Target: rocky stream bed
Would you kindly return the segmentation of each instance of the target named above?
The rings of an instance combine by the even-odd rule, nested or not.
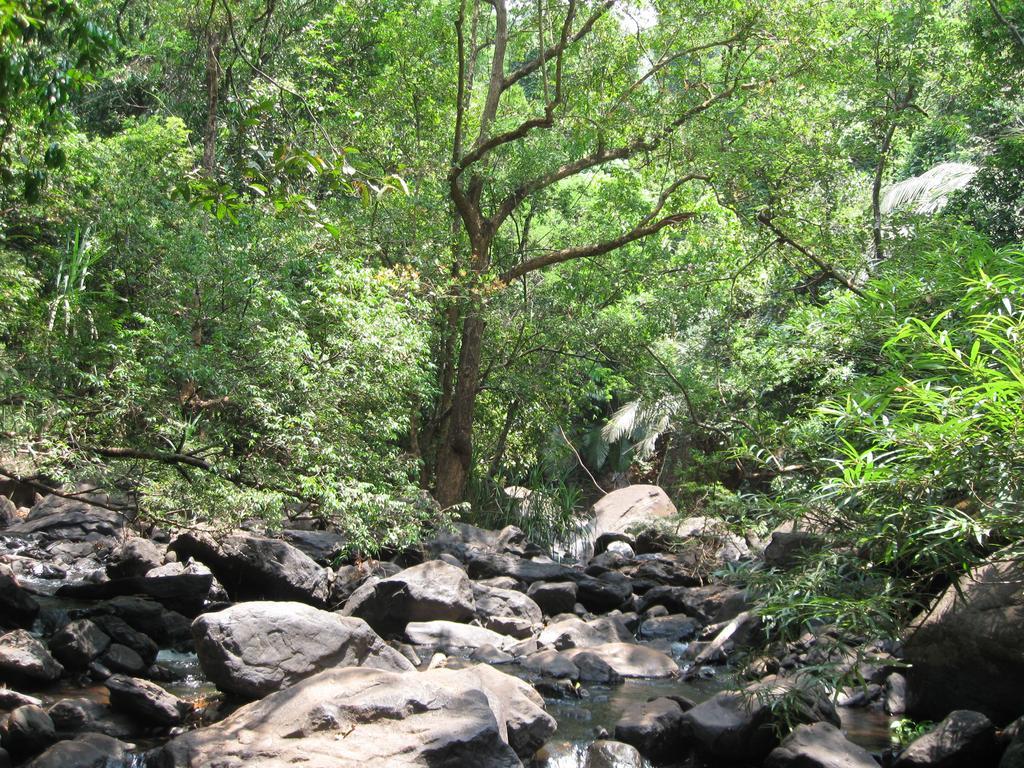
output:
[[[873,766],[1016,766],[1024,749],[1009,716],[1018,702],[946,712],[940,726],[899,755],[890,749],[889,724],[929,682],[903,676],[905,648],[875,640],[843,659],[817,633],[758,656],[762,626],[741,586],[715,583],[709,575],[725,562],[758,557],[780,568],[814,538],[783,528],[767,543],[743,540],[708,518],[692,518],[676,528],[694,547],[665,551],[655,537],[629,535],[638,525],[677,516],[664,492],[653,486],[634,486],[609,494],[596,505],[588,558],[575,566],[554,561],[513,527],[491,532],[462,524],[391,560],[336,564],[345,541],[302,520],[276,535],[253,529],[218,535],[192,530],[169,532],[134,529],[120,514],[85,501],[49,496],[20,511],[7,501],[0,550],[0,765],[38,768],[238,768],[246,766],[535,766],[539,768],[623,768],[691,765],[866,768]],[[800,669],[825,661],[857,665],[865,684],[824,697],[802,688]]]

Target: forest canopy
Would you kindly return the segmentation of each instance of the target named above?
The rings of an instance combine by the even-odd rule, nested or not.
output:
[[[156,523],[236,523],[304,514],[341,529],[357,552],[397,551],[452,517],[506,523],[510,485],[550,499],[534,531],[549,540],[572,530],[588,498],[631,481],[660,483],[685,512],[715,514],[743,531],[769,532],[781,520],[804,516],[843,534],[796,590],[831,600],[792,601],[793,583],[777,594],[776,620],[803,622],[807,610],[853,624],[893,619],[995,549],[1020,541],[1024,440],[1024,6],[1005,0],[717,0],[630,2],[619,0],[208,0],[0,0],[0,424],[3,479],[43,489],[101,485],[118,505]]]

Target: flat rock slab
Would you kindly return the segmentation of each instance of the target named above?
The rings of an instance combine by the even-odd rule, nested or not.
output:
[[[798,726],[769,755],[765,763],[765,768],[878,768],[878,764],[866,750],[848,740],[839,729],[829,723],[817,723]]]
[[[506,650],[516,645],[520,641],[513,637],[500,634],[486,628],[446,621],[432,621],[428,622],[410,622],[405,629],[406,638],[414,645],[433,647],[446,653],[459,653],[468,649],[475,649],[485,645],[490,645],[499,650]]]

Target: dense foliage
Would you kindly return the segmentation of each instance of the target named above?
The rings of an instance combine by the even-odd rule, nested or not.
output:
[[[710,512],[761,536],[786,519],[804,518],[831,540],[794,575],[761,570],[738,575],[761,590],[774,629],[798,632],[811,621],[836,621],[859,633],[888,632],[964,569],[1021,538],[1024,181],[1024,11],[1017,3],[915,0],[641,2],[422,0],[206,3],[6,0],[0,3],[0,405],[4,477],[40,486],[89,480],[144,517],[221,524],[305,513],[342,527],[360,552],[400,548],[454,512],[496,525],[514,514],[505,486],[522,485],[539,494],[530,530],[542,539],[570,536],[587,497],[627,481],[660,482],[685,512]]]

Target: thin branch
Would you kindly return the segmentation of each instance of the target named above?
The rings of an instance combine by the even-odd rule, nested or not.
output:
[[[770,214],[765,210],[758,214],[757,220],[775,234],[780,243],[788,245],[810,260],[820,269],[853,293],[862,298],[866,298],[865,294],[854,284],[850,278],[843,275],[830,265],[808,249],[791,238],[775,225]]]
[[[1024,36],[1018,27],[1003,14],[999,8],[996,0],[988,0],[989,5],[997,19],[1009,30],[1012,36],[1020,47],[1024,48]]]

